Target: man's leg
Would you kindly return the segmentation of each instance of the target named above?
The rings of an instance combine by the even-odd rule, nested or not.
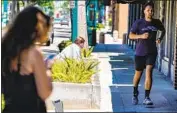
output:
[[[152,65],[148,65],[146,66],[146,70],[145,83],[145,88],[146,92],[145,93],[145,97],[149,97],[150,91],[151,91],[152,83],[152,78],[153,66]]]
[[[137,71],[136,69],[135,74],[133,80],[134,90],[134,94],[135,96],[138,90],[138,87],[142,74],[143,71]]]
[[[147,65],[146,68],[145,84],[145,98],[143,102],[143,104],[148,105],[153,105],[153,103],[150,98],[151,97],[149,97],[152,85],[152,78],[153,66],[151,65]]]
[[[133,95],[132,102],[134,105],[138,104],[138,94],[139,96],[138,86],[143,72],[145,65],[145,57],[135,56],[135,70],[136,68],[135,74],[133,80],[133,87],[134,85],[133,90]]]
[[[134,105],[138,104],[138,96],[139,94],[138,87],[142,74],[143,71],[137,71],[136,69],[135,74],[133,80],[133,87],[134,85],[133,90],[133,95],[132,102]]]
[[[143,104],[148,105],[153,105],[153,102],[151,100],[149,95],[150,95],[152,85],[153,79],[152,78],[153,70],[156,60],[156,56],[158,55],[149,55],[148,57],[147,55],[146,68],[145,83],[145,98],[143,102]]]

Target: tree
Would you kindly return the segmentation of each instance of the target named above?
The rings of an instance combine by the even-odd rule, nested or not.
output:
[[[43,0],[36,0],[36,2],[39,6],[46,7],[47,7],[52,10],[53,8],[54,10],[54,6],[53,1]]]
[[[20,12],[20,7],[25,7],[25,1],[23,0],[18,0],[20,1],[14,0],[12,0],[11,3],[12,3],[11,6],[12,7],[10,13],[11,11],[10,20],[10,21],[14,19],[16,15]],[[28,4],[30,4],[29,0],[27,0]]]
[[[20,7],[27,7],[29,5],[36,5],[37,4],[42,7],[47,8],[50,10],[50,13],[49,13],[52,17],[53,13],[54,7],[53,1],[43,0],[22,0],[16,1],[18,0],[12,0],[11,3],[12,3],[11,8],[12,6],[10,13],[11,11],[10,20],[10,21],[14,19],[17,14],[19,13],[20,9]],[[5,0],[1,1],[3,2]]]
[[[61,8],[67,12],[68,14],[70,12],[69,3],[69,1],[67,0],[68,1],[64,1],[61,7]]]
[[[46,9],[48,9],[49,12],[47,13],[51,16],[53,16],[54,12],[54,5],[53,1],[43,0],[37,0],[37,4],[42,7]]]

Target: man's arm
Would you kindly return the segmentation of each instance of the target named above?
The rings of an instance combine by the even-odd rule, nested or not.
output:
[[[159,23],[158,28],[161,32],[159,37],[158,40],[162,41],[164,36],[165,36],[166,31],[164,26],[160,20],[158,20],[158,25]]]
[[[150,34],[146,33],[139,35],[132,32],[130,32],[129,37],[131,39],[147,39],[149,35]]]
[[[149,35],[148,33],[141,34],[137,34],[139,27],[138,29],[139,20],[136,20],[133,24],[130,30],[129,37],[129,38],[134,40],[139,39],[147,39]]]

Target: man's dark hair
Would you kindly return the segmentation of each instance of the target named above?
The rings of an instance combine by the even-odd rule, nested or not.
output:
[[[149,6],[151,6],[154,10],[154,3],[151,1],[146,3],[143,5],[143,9],[144,11],[146,7]]]

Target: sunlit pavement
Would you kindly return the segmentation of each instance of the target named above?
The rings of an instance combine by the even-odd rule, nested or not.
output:
[[[172,112],[177,112],[177,91],[173,89],[173,86],[171,82],[161,73],[156,69],[154,70],[153,75],[153,85],[150,97],[153,101],[155,105],[150,108],[146,108],[142,103],[144,98],[144,81],[145,77],[143,73],[143,75],[139,85],[139,89],[140,93],[139,98],[139,104],[137,105],[132,105],[131,101],[132,101],[133,84],[132,83],[134,72],[134,51],[133,51],[126,45],[116,44],[118,43],[111,44],[111,41],[108,41],[109,44],[97,44],[94,49],[94,53],[97,58],[101,61],[100,67],[101,71],[100,79],[101,91],[101,106],[100,111],[117,112]],[[53,49],[52,48],[52,47],[56,49],[57,44],[63,40],[69,40],[70,31],[71,29],[66,26],[62,28],[59,24],[55,30],[55,36],[54,43],[49,47],[45,47],[49,50]],[[65,35],[65,37],[64,38],[61,34]],[[51,53],[49,52],[46,54],[48,55]],[[83,111],[81,110],[74,110],[77,111]],[[72,109],[71,112],[73,112]]]
[[[154,70],[153,75],[153,84],[151,94],[150,96],[154,103],[154,105],[150,107],[152,108],[147,108],[142,104],[144,97],[144,82],[145,76],[143,73],[142,78],[139,87],[140,94],[139,95],[139,104],[137,105],[132,105],[131,100],[132,102],[132,94],[133,90],[132,86],[133,86],[132,82],[134,73],[134,62],[133,57],[134,59],[134,53],[129,47],[125,45],[111,44],[103,45],[105,44],[100,44],[95,47],[95,53],[101,52],[102,54],[102,59],[108,59],[109,63],[111,67],[112,76],[107,75],[107,79],[111,79],[111,80],[108,87],[109,87],[111,95],[112,107],[112,111],[115,112],[177,112],[177,91],[173,89],[173,86],[171,82],[161,73],[156,69]],[[102,70],[105,70],[109,67],[105,65],[105,66],[102,67]],[[104,53],[107,52],[109,53]]]

